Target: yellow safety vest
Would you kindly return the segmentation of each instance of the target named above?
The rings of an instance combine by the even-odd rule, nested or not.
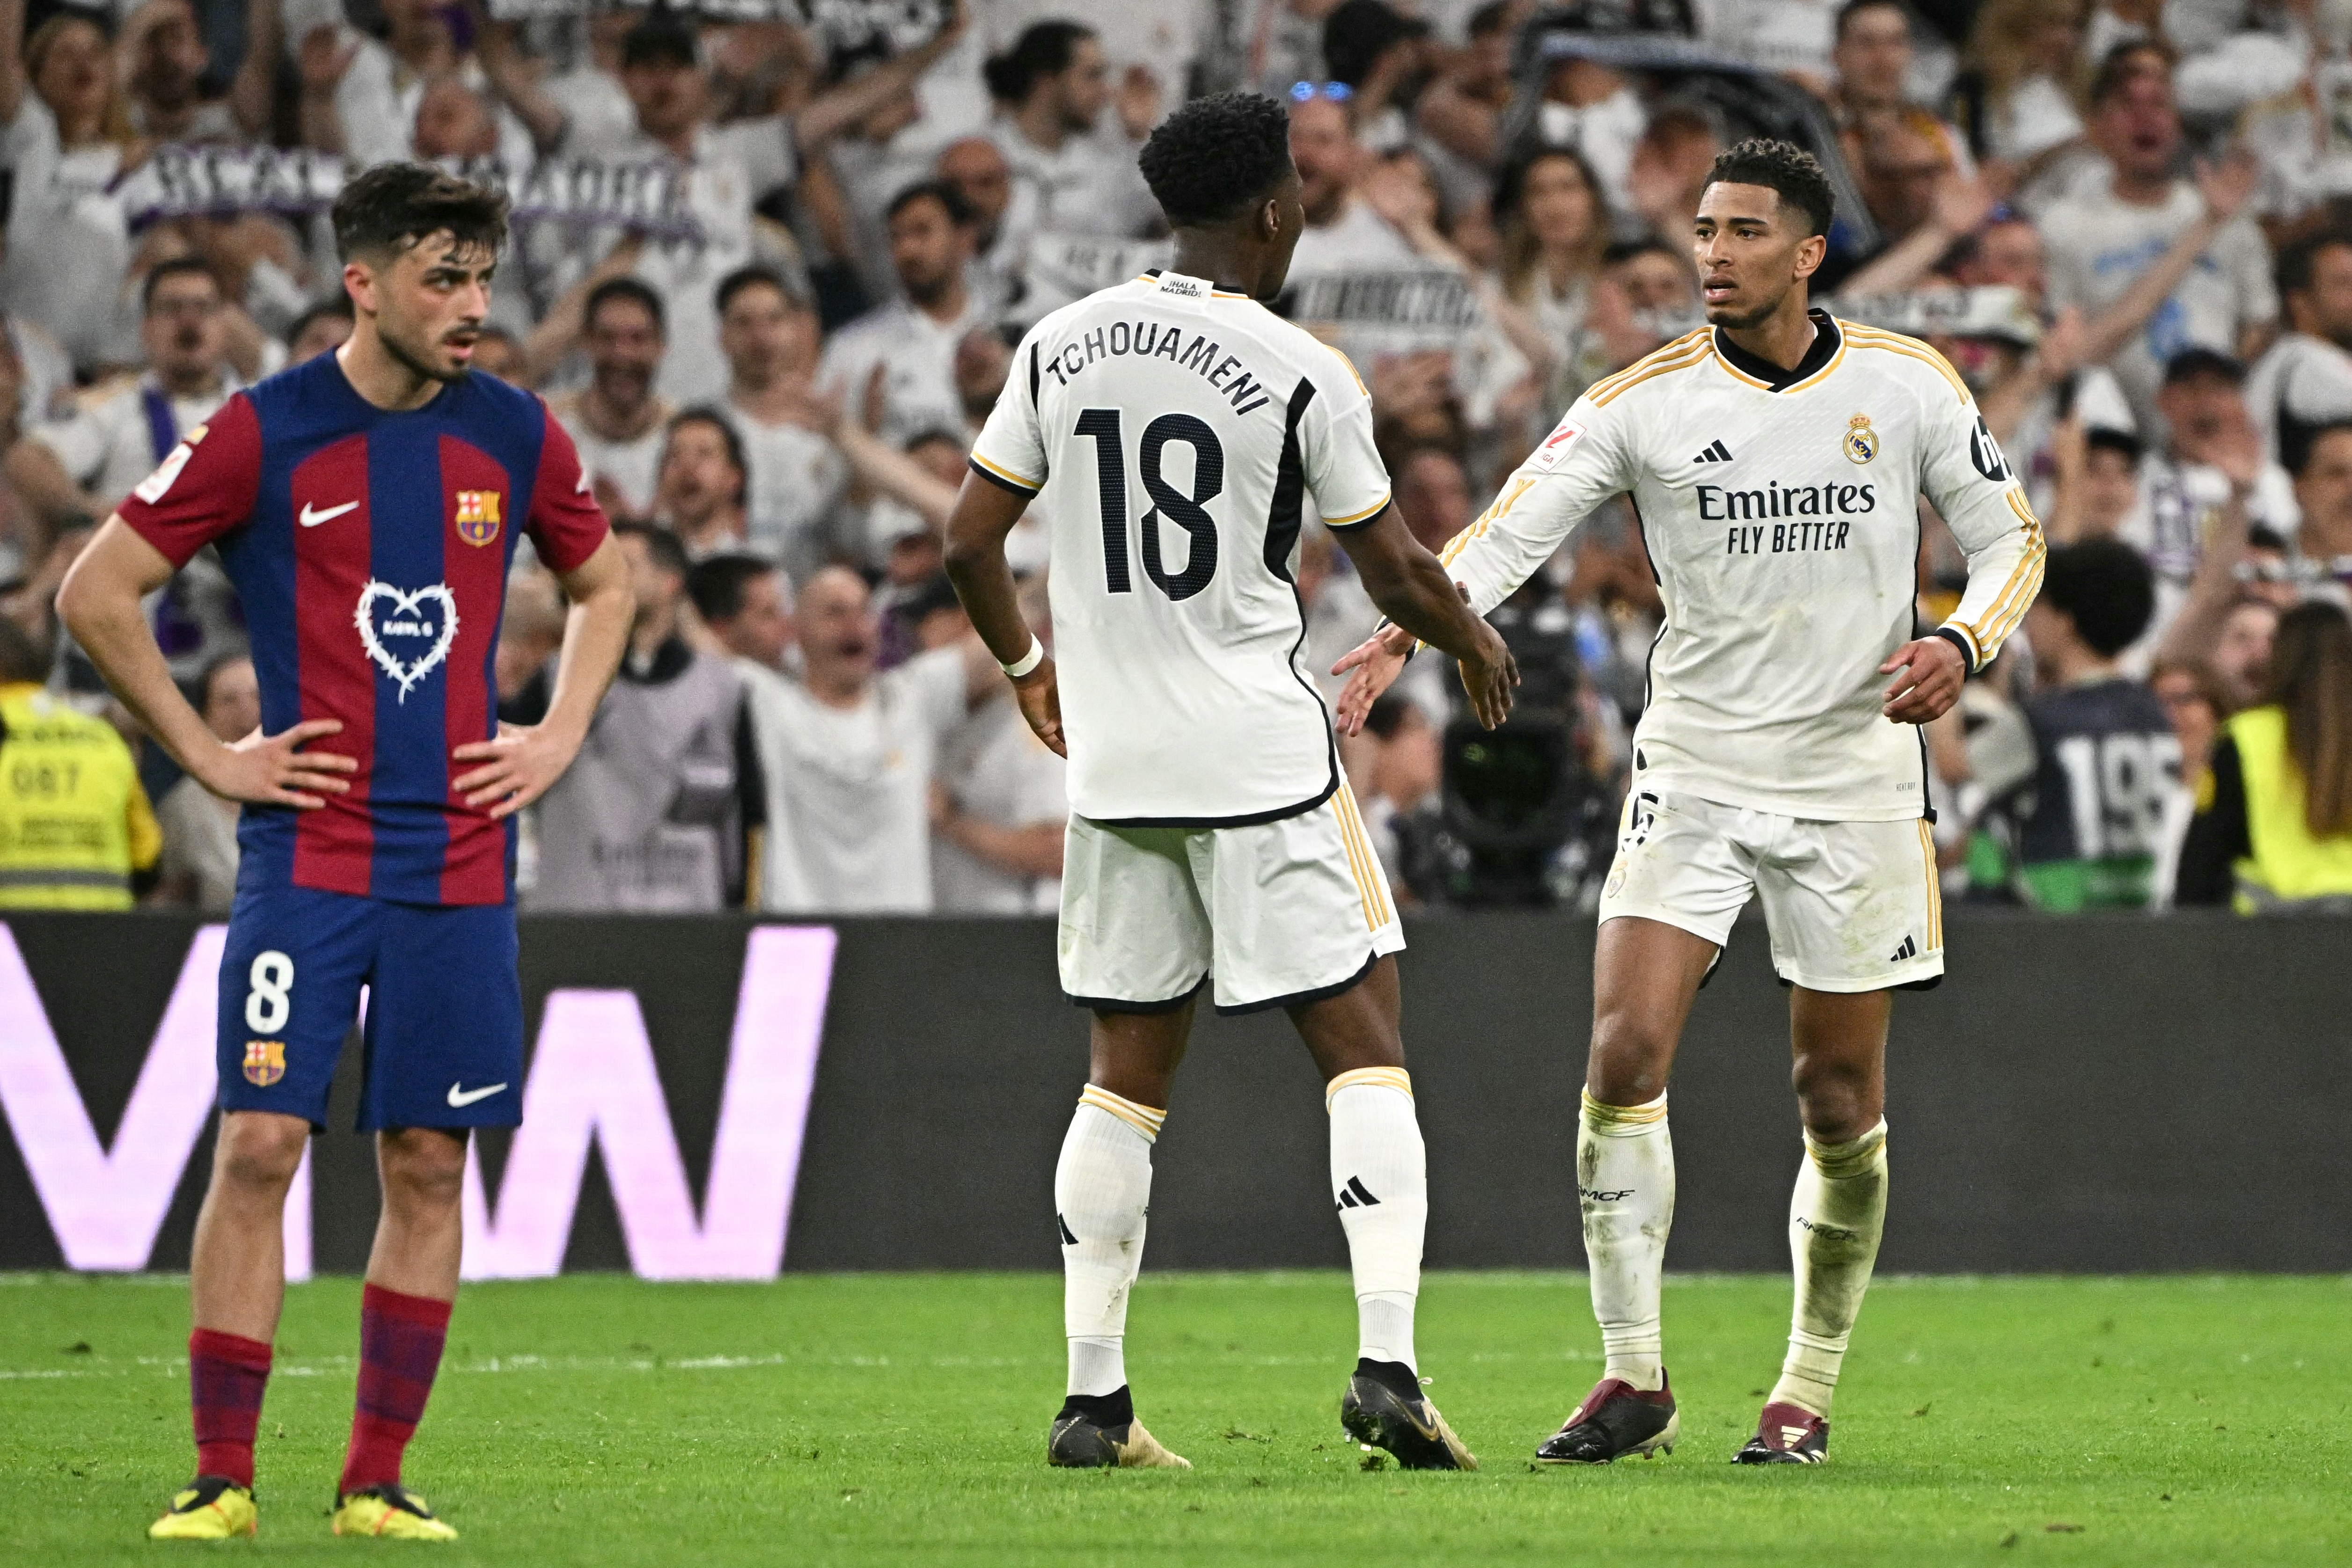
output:
[[[141,784],[131,750],[111,725],[82,714],[36,685],[0,685],[0,908],[117,910],[132,906],[131,875],[152,866],[161,853],[162,833]]]
[[[2316,837],[2307,828],[2304,779],[2288,749],[2285,713],[2280,706],[2267,706],[2242,712],[2227,721],[2226,729],[2235,743],[2244,785],[2251,857],[2235,862],[2235,908],[2247,914],[2273,911],[2298,904],[2352,899],[2352,833]]]

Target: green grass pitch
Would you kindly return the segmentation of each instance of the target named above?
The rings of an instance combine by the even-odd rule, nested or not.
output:
[[[1832,1463],[1819,1469],[1730,1467],[1780,1355],[1788,1284],[1762,1276],[1670,1281],[1665,1331],[1685,1427],[1673,1457],[1595,1469],[1531,1471],[1528,1456],[1598,1376],[1598,1357],[1580,1275],[1433,1275],[1423,1291],[1421,1350],[1433,1395],[1485,1464],[1477,1475],[1405,1474],[1368,1465],[1334,1418],[1353,1345],[1352,1304],[1343,1275],[1146,1275],[1132,1304],[1129,1365],[1147,1424],[1197,1467],[1190,1474],[1053,1472],[1042,1463],[1045,1430],[1063,1387],[1057,1278],[995,1275],[793,1277],[768,1286],[655,1285],[602,1276],[467,1287],[408,1479],[466,1534],[440,1560],[507,1563],[2121,1563],[2352,1562],[2352,1281],[2339,1279],[1882,1280],[1867,1302],[1838,1407]],[[181,1281],[0,1275],[0,1562],[127,1563],[217,1550],[295,1563],[428,1549],[332,1540],[325,1518],[349,1418],[359,1287],[338,1279],[291,1290],[260,1435],[261,1539],[224,1548],[150,1546],[142,1531],[189,1469]]]

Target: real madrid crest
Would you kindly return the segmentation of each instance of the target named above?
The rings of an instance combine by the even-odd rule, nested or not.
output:
[[[1843,442],[1844,455],[1856,465],[1867,464],[1874,459],[1878,446],[1878,441],[1868,416],[1858,413],[1852,417]]]

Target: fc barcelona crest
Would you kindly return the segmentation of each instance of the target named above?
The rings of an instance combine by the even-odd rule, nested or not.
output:
[[[498,538],[501,526],[501,492],[495,490],[460,490],[456,493],[456,511],[454,525],[458,537],[467,544],[478,547],[489,545]]]
[[[1874,459],[1878,448],[1878,439],[1866,414],[1857,413],[1851,418],[1843,444],[1844,454],[1851,461],[1858,465],[1867,464]]]
[[[243,1075],[247,1082],[257,1087],[269,1087],[281,1080],[285,1072],[284,1044],[281,1040],[247,1040],[243,1066]]]

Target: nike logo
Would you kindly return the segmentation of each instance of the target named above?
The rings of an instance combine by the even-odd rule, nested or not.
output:
[[[307,502],[299,514],[299,522],[303,528],[313,528],[356,509],[361,503],[352,501],[330,508],[319,509]]]
[[[472,1091],[463,1091],[459,1083],[452,1083],[446,1097],[446,1103],[453,1108],[462,1108],[504,1091],[509,1087],[508,1083],[501,1082]]]

